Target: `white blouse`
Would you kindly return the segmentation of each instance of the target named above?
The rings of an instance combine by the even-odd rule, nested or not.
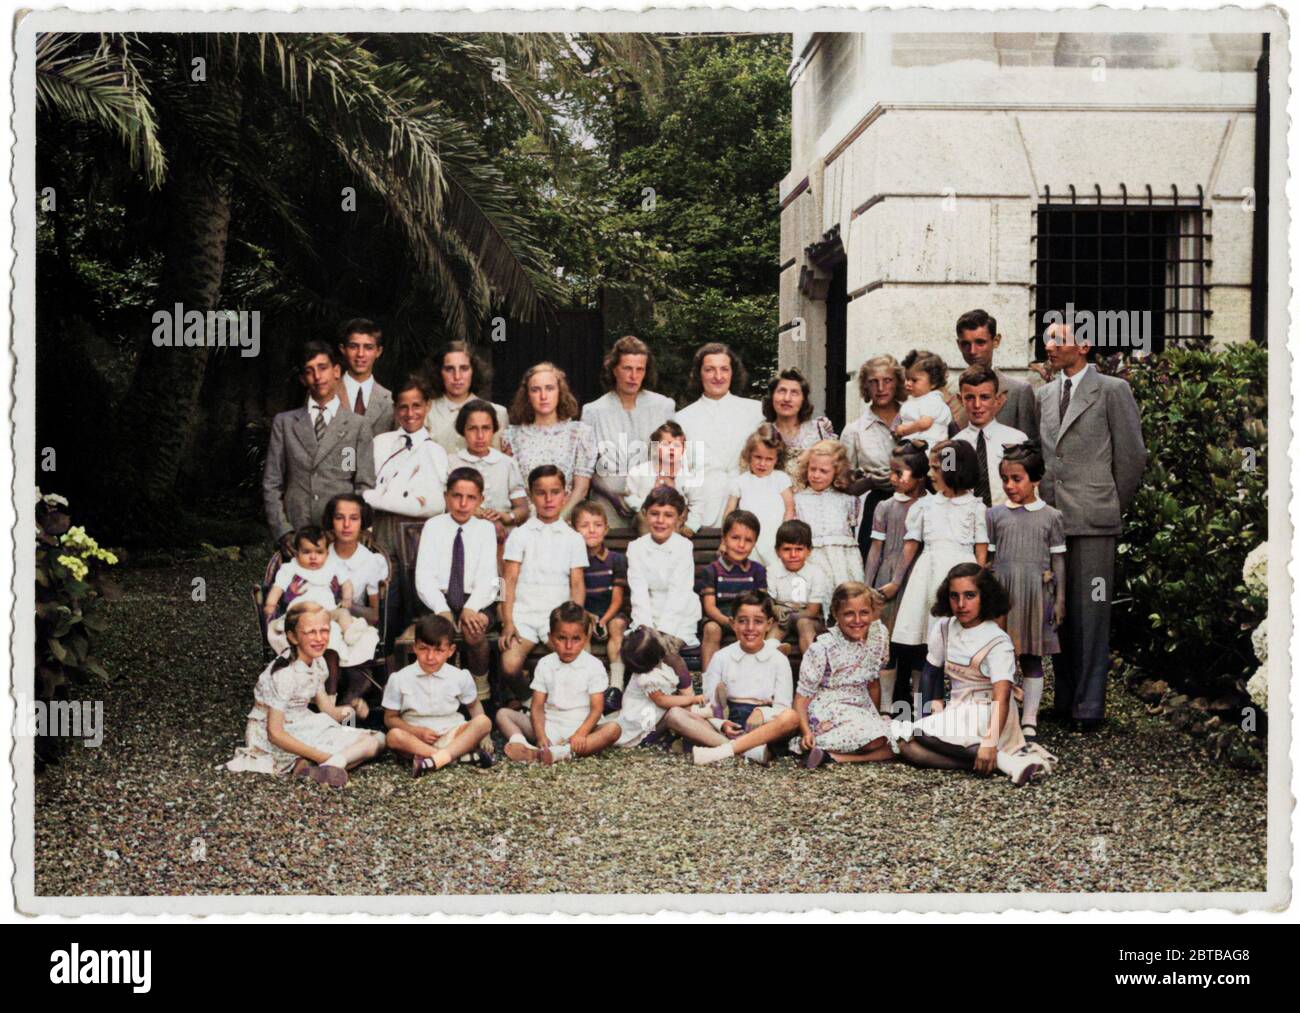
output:
[[[707,464],[710,469],[736,475],[740,470],[739,456],[747,439],[764,421],[760,401],[739,397],[729,392],[721,398],[713,399],[703,396],[673,416],[686,434],[688,454],[694,454],[693,445],[698,444],[707,451]],[[696,471],[701,471],[701,461],[692,456],[692,462]]]
[[[595,434],[597,453],[595,479],[602,487],[614,495],[624,495],[626,487],[626,478],[634,467],[648,460],[651,433],[672,416],[675,410],[673,399],[651,391],[641,390],[638,394],[633,409],[627,410],[616,392],[611,391],[582,408],[581,420],[591,426]]]
[[[968,492],[958,496],[929,495],[920,498],[907,515],[905,540],[918,541],[928,546],[938,542],[954,543],[971,550],[975,544],[988,544],[987,512],[983,502]]]

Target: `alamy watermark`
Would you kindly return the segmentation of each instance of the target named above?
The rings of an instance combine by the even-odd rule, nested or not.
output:
[[[28,738],[49,737],[81,739],[84,746],[97,749],[103,742],[103,701],[76,700],[32,701],[19,692],[15,700],[15,736]]]
[[[152,340],[155,347],[222,347],[239,348],[241,357],[256,357],[260,351],[260,311],[207,310],[185,309],[182,303],[176,303],[173,308],[156,310],[152,317],[153,329]]]
[[[1075,344],[1085,344],[1102,350],[1107,348],[1132,350],[1144,355],[1150,353],[1153,345],[1152,313],[1148,310],[1136,311],[1104,311],[1076,310],[1073,303],[1066,303],[1064,312],[1053,310],[1045,312],[1043,316],[1044,328],[1065,325]]]

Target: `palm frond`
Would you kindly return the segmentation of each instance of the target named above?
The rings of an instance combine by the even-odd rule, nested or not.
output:
[[[68,34],[44,34],[38,38],[36,48],[36,96],[38,109],[106,129],[116,134],[127,149],[132,169],[141,169],[150,188],[160,188],[166,172],[166,159],[157,135],[157,119],[144,74],[130,50],[130,36],[103,36],[93,50],[86,49],[84,36]]]

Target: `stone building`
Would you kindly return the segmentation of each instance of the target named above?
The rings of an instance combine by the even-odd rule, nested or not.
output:
[[[995,364],[1018,374],[1039,356],[1044,314],[1066,309],[1135,314],[1149,325],[1143,339],[1156,347],[1187,336],[1262,340],[1267,230],[1267,129],[1268,114],[1267,37],[1252,33],[1196,35],[815,33],[793,36],[791,173],[781,182],[780,363],[800,366],[814,383],[815,401],[838,425],[860,413],[860,402],[852,375],[866,356],[928,347],[959,367],[953,326],[960,313],[979,306],[996,316],[1003,339]]]

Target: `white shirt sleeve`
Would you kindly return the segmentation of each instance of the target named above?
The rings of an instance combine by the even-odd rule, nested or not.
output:
[[[587,691],[589,695],[602,694],[609,688],[609,676],[601,662],[593,656],[588,655],[586,664],[587,684]]]
[[[991,682],[1006,681],[1014,681],[1016,665],[1014,647],[1009,637],[1002,633],[997,638],[993,647],[985,658],[981,666],[981,671],[990,678]]]
[[[711,703],[716,701],[715,694],[717,688],[722,681],[724,667],[726,663],[724,651],[719,650],[714,653],[709,665],[702,677],[702,688],[703,694]]]
[[[477,687],[471,674],[463,668],[460,672],[457,700],[466,707],[472,706],[478,699]]]
[[[974,512],[975,522],[974,527],[976,544],[983,543],[987,545],[989,539],[987,523],[987,511],[982,502],[977,499],[974,504]]]
[[[552,686],[554,670],[558,660],[557,655],[549,654],[538,661],[535,667],[533,678],[530,684],[531,691],[544,693],[549,697],[552,693]]]
[[[579,568],[584,569],[589,566],[589,559],[584,539],[574,530],[570,529],[571,537],[565,538],[569,552],[569,559],[567,569]]]
[[[437,613],[449,611],[449,607],[440,586],[443,563],[441,556],[441,548],[437,543],[436,535],[431,529],[432,521],[426,523],[422,531],[418,549],[415,573],[415,583],[417,596],[423,604],[433,612]]]
[[[785,654],[777,652],[770,663],[777,669],[773,699],[774,707],[788,709],[793,706],[793,699],[794,685],[792,669],[789,661]]]
[[[274,586],[278,587],[283,591],[287,591],[292,580],[297,574],[296,565],[292,562],[282,563],[277,571],[273,582]]]
[[[924,502],[918,501],[907,514],[904,537],[906,540],[923,542],[923,513],[928,507]]]
[[[945,638],[944,633],[947,625],[951,622],[951,618],[944,618],[930,624],[927,649],[927,662],[936,667],[942,668],[946,662]]]
[[[470,566],[472,573],[468,587],[469,594],[464,607],[475,611],[481,611],[497,600],[499,589],[499,577],[496,561],[496,542],[495,527],[487,522],[473,522],[466,526],[467,539],[467,552],[471,553]]]
[[[381,702],[382,707],[400,714],[403,700],[402,687],[404,680],[401,673],[395,673],[386,683]]]
[[[646,627],[653,627],[653,614],[647,572],[647,563],[643,555],[644,549],[639,539],[629,546],[627,551],[629,596],[631,603],[633,628]]]

